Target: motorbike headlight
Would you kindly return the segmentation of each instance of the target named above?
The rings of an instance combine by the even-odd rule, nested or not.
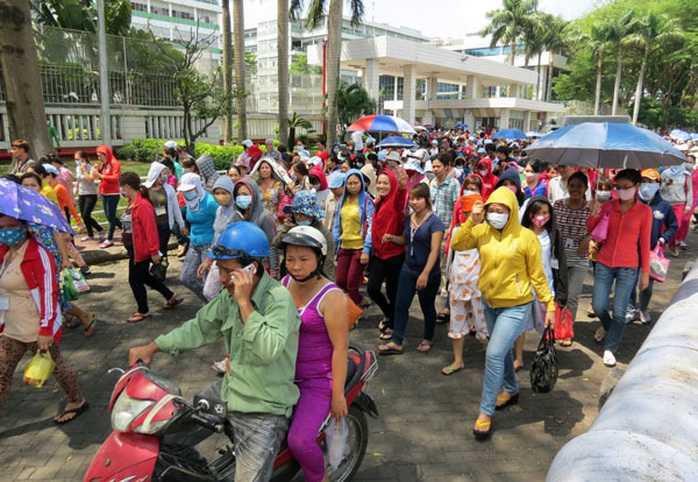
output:
[[[122,432],[126,432],[129,426],[142,414],[156,403],[151,400],[139,400],[122,393],[118,398],[114,405],[111,415],[111,422],[113,429]]]

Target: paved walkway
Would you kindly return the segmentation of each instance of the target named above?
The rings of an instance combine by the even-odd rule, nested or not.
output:
[[[491,442],[477,443],[470,432],[478,410],[484,365],[484,346],[469,336],[465,345],[466,369],[448,378],[441,375],[439,369],[452,361],[446,325],[437,325],[435,348],[425,355],[414,350],[421,337],[420,312],[415,302],[406,342],[406,355],[379,359],[381,368],[367,390],[377,402],[381,418],[370,420],[370,440],[367,453],[356,481],[541,481],[556,452],[572,438],[586,431],[597,415],[599,386],[608,372],[600,360],[601,350],[592,337],[598,323],[585,317],[591,291],[589,275],[581,301],[574,346],[559,349],[560,378],[552,394],[532,394],[526,369],[519,372],[521,402],[495,417],[495,431]],[[190,318],[201,305],[176,280],[181,262],[171,261],[170,286],[185,297],[186,302],[176,311],[161,311],[162,300],[150,293],[152,318],[136,325],[127,324],[125,320],[136,308],[128,286],[125,260],[93,266],[92,293],[79,300],[80,307],[99,313],[98,333],[91,339],[84,338],[81,329],[67,330],[62,342],[63,352],[79,374],[79,380],[93,408],[74,422],[58,427],[49,420],[64,405],[64,395],[52,378],[42,390],[23,386],[21,375],[27,356],[15,375],[13,392],[0,412],[0,479],[11,481],[80,481],[93,455],[110,430],[107,406],[116,376],[105,374],[109,367],[126,367],[128,347],[147,342]],[[178,382],[187,396],[216,378],[209,365],[224,353],[221,342],[174,358],[160,353],[152,365],[157,372]],[[691,249],[672,262],[669,282],[656,284],[651,316],[657,319],[677,288],[684,265],[698,255],[698,248]],[[618,365],[628,364],[649,331],[646,326],[627,326]],[[367,321],[351,334],[352,341],[375,349],[378,313],[371,307]],[[527,339],[526,366],[530,365],[537,338],[532,334]],[[689,244],[698,244],[698,235],[690,233]]]

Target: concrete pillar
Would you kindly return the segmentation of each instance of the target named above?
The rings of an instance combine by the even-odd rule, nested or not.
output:
[[[469,99],[475,99],[479,96],[478,92],[480,87],[479,83],[476,77],[472,75],[468,75],[466,81],[467,81],[466,98]]]
[[[507,109],[502,109],[500,112],[499,130],[506,129],[510,127],[510,111]]]
[[[403,119],[411,124],[415,122],[416,92],[416,67],[414,64],[404,65],[404,76],[403,99]]]
[[[365,88],[371,98],[378,101],[379,95],[379,82],[380,70],[379,61],[376,59],[367,59],[363,77],[364,88]]]
[[[518,84],[510,84],[508,88],[508,97],[513,98],[518,98],[519,94],[518,90],[519,86]]]
[[[524,125],[523,130],[525,131],[534,130],[538,130],[537,128],[533,129],[532,129],[530,123],[531,125],[532,112],[530,111],[525,111],[524,114]]]
[[[433,101],[437,99],[438,91],[437,85],[439,80],[435,77],[429,77],[427,84],[427,98],[429,101]]]

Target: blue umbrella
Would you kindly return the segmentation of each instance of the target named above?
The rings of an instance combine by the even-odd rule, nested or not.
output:
[[[598,168],[624,168],[645,169],[661,166],[681,164],[687,158],[670,143],[654,132],[628,124],[587,122],[560,128],[543,137],[526,149],[529,156],[556,164]]]
[[[495,133],[492,137],[496,139],[526,139],[527,137],[526,133],[519,129],[510,128],[508,129],[504,129]]]
[[[691,139],[691,134],[685,131],[678,129],[673,129],[669,134],[669,136],[677,140],[682,141],[686,141]]]
[[[381,141],[377,146],[383,148],[411,148],[416,144],[410,139],[408,139],[401,136],[388,136]]]
[[[8,180],[0,178],[0,213],[18,219],[32,223],[43,225],[66,233],[73,234],[73,231],[57,205],[37,192]]]
[[[525,133],[527,138],[537,138],[542,137],[542,134],[540,132],[536,131],[528,131]]]
[[[459,129],[463,129],[468,127],[468,124],[466,123],[460,123],[454,126],[456,127],[454,128]]]

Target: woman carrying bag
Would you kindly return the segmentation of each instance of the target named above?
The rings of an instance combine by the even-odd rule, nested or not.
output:
[[[145,284],[159,292],[165,298],[166,302],[163,308],[170,309],[180,304],[182,300],[161,281],[150,274],[150,263],[158,264],[161,260],[160,245],[154,207],[148,196],[147,189],[141,185],[140,178],[135,172],[126,172],[121,175],[119,183],[121,189],[130,201],[123,219],[125,225],[130,221],[131,235],[124,233],[123,242],[129,254],[129,283],[139,308],[127,321],[131,323],[136,323],[152,316],[149,311],[147,296]]]

